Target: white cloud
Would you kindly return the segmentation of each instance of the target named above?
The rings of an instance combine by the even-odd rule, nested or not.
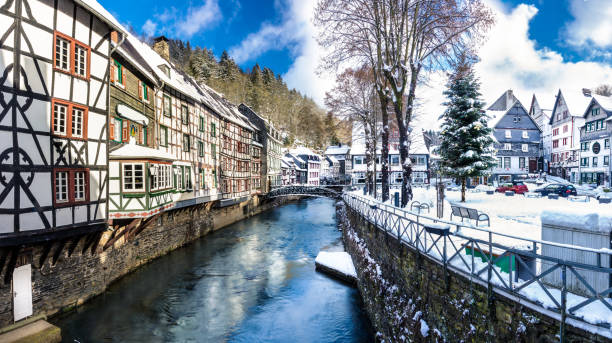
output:
[[[316,71],[320,60],[323,55],[323,48],[319,46],[315,39],[316,29],[312,22],[313,15],[317,0],[286,0],[282,2],[277,2],[275,7],[281,12],[281,23],[274,25],[270,23],[264,23],[257,32],[251,33],[238,45],[229,50],[230,55],[239,63],[243,63],[247,61],[253,61],[264,53],[271,50],[280,50],[288,48],[293,56],[294,60],[288,71],[282,76],[290,88],[295,88],[314,99],[319,105],[323,106],[325,92],[332,88],[334,83],[334,75],[318,75]]]
[[[197,32],[215,27],[221,20],[223,16],[217,0],[203,0],[202,5],[189,7],[186,11],[186,13],[182,13],[174,7],[165,8],[161,14],[154,15],[155,21],[147,19],[142,27],[143,33],[149,37],[159,33],[170,33],[178,38],[187,39],[191,38]]]
[[[189,8],[187,12],[187,16],[182,20],[177,21],[176,24],[177,33],[183,37],[190,37],[197,32],[206,27],[218,23],[222,18],[222,14],[218,4],[218,0],[205,0],[203,5]]]
[[[602,48],[608,48],[612,47],[612,1],[608,0],[571,0],[570,5],[570,12],[575,19],[566,25],[564,35],[569,43],[573,45],[584,47],[588,46]]]
[[[609,83],[612,78],[612,68],[609,64],[585,61],[573,62],[565,61],[558,52],[545,49],[538,49],[535,41],[529,39],[529,24],[538,11],[535,6],[523,4],[507,9],[496,0],[487,0],[496,15],[497,22],[488,35],[488,39],[479,51],[481,61],[474,66],[481,83],[481,91],[484,101],[490,104],[494,101],[507,89],[511,89],[527,109],[530,104],[531,96],[535,93],[542,108],[552,110],[555,95],[560,87],[569,102],[577,102],[583,97],[581,89],[594,87],[603,83]],[[428,89],[421,92],[421,98],[426,95],[421,112],[427,112],[426,117],[420,121],[425,128],[436,128],[437,124],[435,120],[445,109],[439,104],[445,100],[442,94],[444,87],[439,85],[444,83],[443,78],[437,74],[434,78],[439,89]]]
[[[142,27],[142,31],[147,37],[151,37],[155,35],[157,29],[157,25],[156,23],[149,19],[147,19]]]

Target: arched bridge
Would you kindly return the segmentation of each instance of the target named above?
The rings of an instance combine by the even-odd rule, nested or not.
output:
[[[273,189],[266,194],[266,198],[273,198],[282,196],[299,195],[321,197],[336,198],[340,198],[342,194],[343,186],[323,186],[301,185],[292,185],[290,186],[283,186]]]

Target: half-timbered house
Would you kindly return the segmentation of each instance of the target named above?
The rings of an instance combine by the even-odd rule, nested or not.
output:
[[[44,242],[44,251],[38,262],[39,267],[44,264],[53,244],[57,244],[52,255],[56,262],[67,241],[74,247],[83,236],[95,237],[106,228],[107,212],[107,129],[109,58],[114,47],[110,39],[112,30],[124,34],[116,20],[95,1],[49,0],[0,0],[0,221],[0,247],[5,248],[0,259],[0,271],[4,270],[4,282],[8,284],[13,279],[14,321],[24,318],[33,313],[32,296],[31,284],[31,256],[20,254],[21,247]]]
[[[113,30],[121,31],[117,22],[96,2],[61,0],[55,1],[17,0],[4,2],[0,8],[2,69],[0,73],[1,94],[0,127],[1,162],[0,201],[2,205],[0,216],[4,224],[0,229],[1,244],[8,244],[8,237],[56,235],[68,229],[72,232],[87,232],[104,229],[106,220],[107,150],[107,127],[109,60],[111,49],[110,35]]]

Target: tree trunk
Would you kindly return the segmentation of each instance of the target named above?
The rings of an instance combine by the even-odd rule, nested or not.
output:
[[[461,202],[465,202],[466,196],[465,198],[466,188],[466,179],[467,178],[463,177],[461,179]]]
[[[369,125],[366,121],[362,124],[364,125],[365,152],[365,162],[366,166],[365,181],[366,193],[372,195],[371,172],[372,168],[371,167],[372,160],[370,144],[371,146],[371,139],[372,141],[371,135],[369,131]]]
[[[382,190],[382,201],[384,202],[389,199],[389,165],[388,167],[389,159],[389,121],[387,107],[387,102],[381,104],[382,118],[382,126],[383,124],[382,135],[381,159],[382,169],[382,182],[381,186]]]

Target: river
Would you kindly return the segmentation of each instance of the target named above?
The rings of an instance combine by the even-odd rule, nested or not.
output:
[[[320,250],[342,250],[341,234],[336,227],[334,201],[322,197],[297,201],[242,221],[215,232],[146,265],[111,285],[108,291],[73,311],[50,320],[61,328],[64,342],[332,342],[373,342],[373,333],[357,290],[315,271],[314,259]]]

